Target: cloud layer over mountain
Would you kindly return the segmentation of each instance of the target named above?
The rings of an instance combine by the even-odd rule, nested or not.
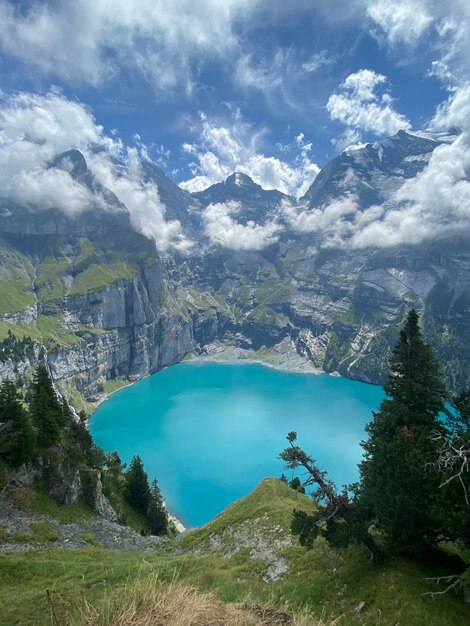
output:
[[[319,245],[342,248],[384,247],[405,243],[417,243],[451,233],[468,232],[470,222],[470,86],[466,84],[451,91],[447,101],[439,107],[428,127],[436,132],[454,128],[459,134],[436,147],[433,152],[422,157],[423,169],[412,178],[401,178],[395,174],[394,188],[382,205],[362,206],[354,190],[354,170],[348,171],[336,190],[337,196],[320,206],[311,206],[286,199],[270,218],[260,216],[259,221],[238,219],[242,206],[236,202],[211,202],[201,213],[204,232],[211,242],[235,250],[260,250],[278,241],[283,232],[317,233]],[[73,163],[52,160],[60,153],[76,147],[82,152],[97,181],[113,192],[129,211],[136,230],[153,239],[161,252],[173,248],[186,252],[194,245],[180,221],[165,219],[166,208],[160,199],[157,185],[144,179],[141,160],[148,158],[145,146],[126,146],[114,136],[106,135],[89,110],[81,103],[69,100],[55,90],[43,96],[26,93],[2,97],[0,109],[0,181],[2,196],[36,210],[56,207],[73,217],[91,206],[107,211],[121,210],[120,206],[114,206],[105,195],[82,184],[73,177]],[[188,145],[186,149],[202,160],[202,156],[216,168],[213,181],[232,173],[228,163],[239,171],[251,173],[259,166],[258,182],[269,188],[278,186],[283,166],[257,153],[254,145],[249,148],[242,140],[244,129],[240,123],[234,130],[212,125],[204,120],[200,146]],[[378,78],[363,75],[359,83],[355,79],[348,83],[359,98],[367,101],[373,94]],[[308,159],[310,144],[299,134],[294,145],[307,171],[317,173]],[[298,185],[298,180],[287,171],[283,189]]]
[[[80,103],[71,101],[58,93],[52,92],[43,97],[26,93],[2,98],[0,110],[0,181],[1,195],[18,203],[28,205],[34,210],[57,208],[70,216],[75,216],[94,205],[103,210],[116,210],[100,194],[94,193],[72,177],[64,163],[52,168],[49,163],[58,154],[76,147],[83,153],[97,180],[116,194],[119,200],[128,207],[134,227],[140,232],[154,239],[158,249],[164,250],[172,246],[185,249],[189,244],[178,221],[165,221],[165,207],[161,202],[155,185],[143,183],[137,149],[124,147],[119,140],[105,135],[102,128],[96,124],[91,112]],[[128,167],[116,168],[116,158],[121,159]]]

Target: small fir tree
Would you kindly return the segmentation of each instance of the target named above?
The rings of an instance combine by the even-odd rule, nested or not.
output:
[[[132,459],[128,470],[125,475],[127,483],[127,500],[130,506],[137,512],[146,517],[150,502],[150,490],[148,482],[148,477],[144,469],[142,461],[138,455],[135,455]]]
[[[24,463],[28,463],[32,459],[35,445],[35,434],[27,411],[23,406],[21,398],[14,383],[5,380],[0,386],[0,424],[4,425],[2,432],[2,439],[0,442],[0,448],[2,455],[10,466],[17,467]]]
[[[150,487],[150,501],[147,513],[147,520],[149,524],[151,534],[156,535],[162,535],[167,533],[168,529],[168,516],[165,508],[163,499],[156,479],[155,478]]]
[[[41,448],[46,448],[51,446],[58,440],[61,428],[65,423],[64,411],[61,403],[58,399],[48,372],[44,365],[39,365],[34,376],[32,397],[30,405],[30,412],[33,422],[37,429],[37,445]]]

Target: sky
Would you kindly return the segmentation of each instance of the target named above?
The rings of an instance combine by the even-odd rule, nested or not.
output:
[[[391,136],[399,130],[440,131],[455,127],[468,133],[470,122],[470,2],[464,0],[220,0],[0,0],[0,184],[21,200],[29,200],[41,193],[46,205],[60,203],[60,195],[70,194],[70,212],[77,211],[89,200],[64,173],[54,172],[47,181],[37,168],[55,153],[73,147],[83,149],[98,144],[114,156],[123,154],[130,163],[138,156],[151,157],[181,188],[196,192],[224,179],[235,170],[246,173],[266,189],[278,189],[297,198],[305,193],[321,167],[348,146]],[[449,157],[449,189],[470,164],[469,142],[465,138]],[[171,240],[182,247],[187,244],[177,226],[158,218],[154,230],[165,230],[162,241]],[[151,190],[141,187],[136,191],[156,203]],[[102,179],[111,183],[111,173],[102,168]],[[461,190],[466,203],[470,197],[468,186]]]

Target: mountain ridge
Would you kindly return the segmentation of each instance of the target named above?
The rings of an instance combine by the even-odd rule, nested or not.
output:
[[[4,294],[0,323],[0,340],[10,327],[19,337],[27,335],[46,347],[49,367],[54,379],[78,403],[102,400],[115,381],[133,381],[185,357],[210,351],[216,343],[252,352],[254,360],[263,355],[281,354],[285,347],[311,362],[312,367],[374,383],[382,382],[390,350],[407,309],[415,306],[422,314],[424,326],[443,365],[448,384],[457,390],[468,383],[470,296],[470,244],[465,232],[416,243],[373,248],[325,247],[320,229],[294,232],[284,207],[296,208],[291,197],[262,188],[244,174],[235,172],[224,181],[192,195],[172,183],[157,166],[145,159],[140,164],[140,185],[154,189],[164,201],[170,219],[179,220],[182,231],[193,243],[185,252],[169,249],[158,253],[151,239],[134,231],[131,214],[115,194],[96,179],[83,154],[69,150],[53,159],[49,166],[67,168],[77,181],[103,200],[80,214],[68,216],[57,209],[35,209],[3,200],[0,212],[0,285]],[[353,194],[360,211],[377,202],[384,204],[383,196],[407,174],[410,180],[425,167],[430,149],[450,140],[399,133],[394,137],[343,153],[323,169],[300,204],[306,212]],[[210,214],[216,227],[225,220],[242,230],[225,247],[212,240],[206,228],[209,207],[223,212]],[[0,362],[0,379],[28,369],[26,363]],[[248,233],[258,248],[252,249],[229,248]],[[261,245],[265,230],[249,232],[255,228],[280,230],[268,245]],[[116,177],[128,176],[125,164],[117,164]]]

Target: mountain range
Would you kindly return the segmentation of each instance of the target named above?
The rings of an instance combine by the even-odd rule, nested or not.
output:
[[[154,162],[141,158],[137,169],[118,159],[113,163],[115,186],[109,188],[93,169],[93,156],[73,150],[57,155],[47,166],[65,171],[91,198],[85,210],[72,214],[53,208],[20,204],[5,196],[0,203],[0,341],[11,330],[16,337],[29,336],[35,341],[35,358],[44,347],[49,368],[58,386],[77,407],[96,402],[121,385],[190,356],[255,358],[280,366],[320,370],[379,384],[384,380],[391,349],[407,310],[414,306],[422,316],[423,328],[442,364],[448,386],[455,391],[469,384],[470,330],[470,231],[446,229],[423,237],[407,232],[401,240],[387,239],[386,220],[403,205],[403,185],[418,180],[437,147],[453,143],[455,136],[400,133],[386,140],[349,148],[324,167],[299,201],[276,190],[265,190],[240,171],[203,191],[191,194],[174,184]],[[24,352],[12,359],[0,350],[0,379],[17,374],[28,375],[33,356]],[[125,184],[130,177],[142,192],[142,206],[132,209],[126,203]],[[145,193],[152,193],[164,210],[164,221],[159,221],[145,208]],[[177,232],[177,246],[158,245],[166,227]]]

